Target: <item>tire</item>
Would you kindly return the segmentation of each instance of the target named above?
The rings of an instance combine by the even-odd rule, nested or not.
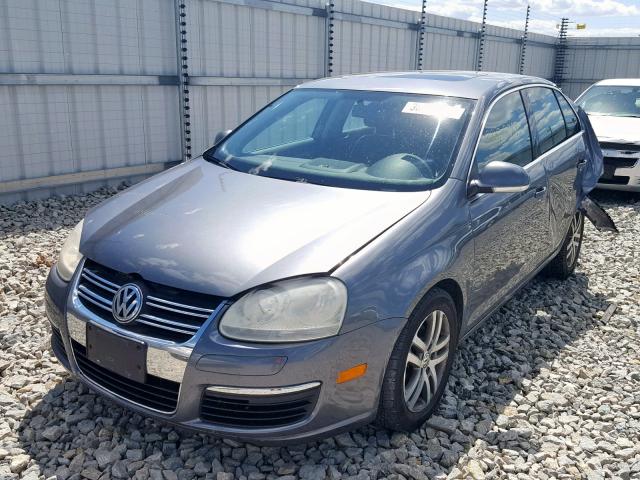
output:
[[[546,276],[563,280],[572,275],[578,262],[583,237],[584,221],[584,216],[581,212],[577,212],[572,220],[561,248],[558,253],[543,270]]]
[[[413,431],[424,423],[434,410],[443,394],[453,363],[458,340],[459,324],[455,303],[449,294],[442,289],[436,288],[426,294],[411,315],[396,342],[388,363],[383,382],[376,424],[392,430]],[[441,325],[440,334],[433,342],[433,333],[439,321]],[[440,347],[449,335],[445,353],[444,347]],[[427,359],[424,346],[432,354]],[[423,340],[421,345],[416,339],[416,335]],[[421,384],[411,388],[416,381]],[[420,392],[416,393],[417,388],[422,388]],[[441,358],[446,353],[446,360]]]

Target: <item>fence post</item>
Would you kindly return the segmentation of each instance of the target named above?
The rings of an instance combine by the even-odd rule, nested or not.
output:
[[[554,62],[554,75],[553,82],[560,87],[564,77],[564,72],[566,55],[567,45],[567,35],[569,19],[564,16],[561,21],[557,45],[556,46],[556,52]]]
[[[191,120],[189,100],[188,48],[187,43],[187,9],[186,2],[189,0],[175,0],[176,34],[177,62],[179,85],[180,113],[181,148],[182,160],[185,161],[191,159]]]
[[[332,76],[333,70],[334,35],[334,26],[335,0],[331,0],[326,4],[325,33],[325,59],[324,72],[326,78]]]
[[[478,47],[477,54],[476,71],[482,71],[482,66],[484,51],[484,47],[486,31],[486,24],[487,14],[488,0],[484,0],[483,10],[483,14],[481,28],[479,34],[479,42]]]
[[[418,31],[417,58],[416,66],[417,70],[423,70],[424,54],[424,43],[426,31],[426,10],[427,0],[422,0],[421,14]]]
[[[519,65],[519,69],[518,73],[522,75],[524,72],[526,56],[526,49],[528,37],[528,33],[530,13],[530,5],[527,5],[525,24],[524,30],[521,42],[520,60]]]

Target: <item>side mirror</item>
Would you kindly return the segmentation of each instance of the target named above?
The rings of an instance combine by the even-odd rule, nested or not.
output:
[[[214,138],[214,146],[216,145],[226,138],[232,131],[233,130],[227,130],[221,131],[216,134]]]
[[[478,178],[470,182],[469,194],[472,195],[479,193],[512,193],[525,191],[529,188],[530,180],[529,176],[525,169],[520,166],[510,163],[499,161],[492,161],[482,167],[478,173]]]

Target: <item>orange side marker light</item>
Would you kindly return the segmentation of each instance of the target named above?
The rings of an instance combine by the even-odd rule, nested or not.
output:
[[[341,384],[358,378],[363,376],[366,372],[367,368],[367,364],[363,363],[342,371],[338,375],[336,381],[337,384]]]

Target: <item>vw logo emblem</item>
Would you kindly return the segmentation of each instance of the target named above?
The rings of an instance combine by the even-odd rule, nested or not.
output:
[[[136,284],[125,284],[117,290],[114,296],[112,306],[112,314],[116,321],[122,324],[127,324],[132,322],[136,319],[142,308],[143,295],[141,289]]]

